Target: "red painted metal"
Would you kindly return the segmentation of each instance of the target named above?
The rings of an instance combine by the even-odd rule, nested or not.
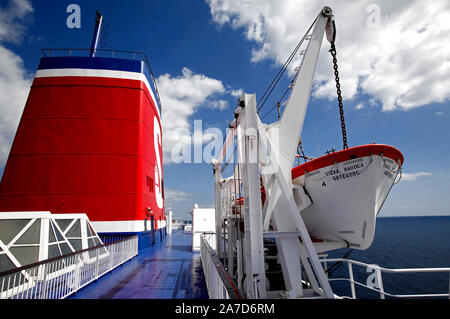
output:
[[[146,86],[142,81],[125,79],[94,77],[67,77],[35,78],[13,143],[0,186],[0,211],[49,211],[53,213],[86,213],[91,221],[122,221],[145,220],[148,206],[154,211],[155,220],[165,219],[163,208],[158,207],[155,200],[154,186],[147,183],[158,180],[155,176],[154,118],[156,117],[161,128],[157,109]],[[159,146],[159,156],[162,161],[162,147]]]

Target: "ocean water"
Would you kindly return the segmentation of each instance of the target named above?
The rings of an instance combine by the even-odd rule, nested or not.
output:
[[[353,250],[347,258],[371,264],[375,264],[387,268],[427,268],[450,267],[450,216],[431,216],[427,217],[386,217],[377,219],[375,237],[371,247],[364,251]],[[396,274],[382,273],[384,291],[393,294],[449,293],[449,273],[428,273]],[[356,280],[365,284],[377,285],[372,270],[365,267],[354,266],[354,275]],[[351,296],[351,292],[349,282],[332,282],[333,291],[339,295]],[[380,294],[357,286],[356,291],[357,297],[366,299],[379,298]],[[348,277],[348,268],[347,264],[343,264],[331,274],[329,278]],[[349,249],[341,249],[329,253],[327,257],[342,257]],[[328,267],[332,266],[331,262]]]

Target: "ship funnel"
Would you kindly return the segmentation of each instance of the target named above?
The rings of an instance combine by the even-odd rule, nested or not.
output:
[[[97,10],[96,14],[97,16],[95,22],[96,20],[96,23],[93,37],[90,52],[90,57],[95,57],[95,53],[97,48],[98,41],[102,24],[102,20],[103,20],[101,13]]]

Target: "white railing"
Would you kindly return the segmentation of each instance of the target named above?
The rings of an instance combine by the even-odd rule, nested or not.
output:
[[[381,299],[385,299],[385,297],[398,298],[450,298],[450,268],[414,268],[392,269],[344,258],[336,258],[328,259],[322,255],[320,261],[327,267],[329,263],[342,263],[347,265],[348,277],[332,278],[328,278],[329,282],[345,281],[349,282],[349,287],[351,292],[351,296],[335,296],[339,298],[357,298],[356,290],[356,286],[363,287],[374,292],[378,293]],[[234,282],[226,275],[226,271],[217,256],[215,250],[210,247],[215,247],[215,234],[204,233],[201,237],[201,259],[209,296],[212,299],[221,299],[242,298],[243,294],[236,286]],[[383,281],[383,273],[396,274],[405,274],[422,273],[426,274],[437,273],[446,273],[448,280],[447,286],[448,288],[448,293],[428,293],[406,294],[396,294],[388,292]],[[362,282],[355,279],[354,267],[362,268],[365,274],[366,282]]]
[[[357,297],[355,287],[359,286],[379,293],[381,299],[385,299],[386,296],[394,298],[441,298],[443,297],[450,298],[450,268],[415,268],[393,269],[386,268],[373,264],[369,264],[353,260],[342,258],[338,258],[328,259],[324,258],[320,260],[323,264],[334,263],[347,263],[348,278],[343,277],[339,278],[329,278],[329,282],[336,281],[348,281],[350,286],[351,296],[344,296],[341,298],[349,298],[356,299]],[[448,293],[437,293],[415,294],[395,294],[387,292],[384,286],[382,273],[400,274],[415,273],[448,273]],[[354,266],[365,268],[366,273],[367,275],[367,271],[371,272],[371,278],[364,283],[355,280],[354,271]]]
[[[79,251],[66,255],[47,260],[1,273],[0,274],[0,299],[62,299],[76,292],[83,287],[96,280],[101,276],[122,264],[137,255],[138,251],[138,237],[134,236],[122,240],[99,246]]]
[[[202,265],[204,274],[209,297],[211,299],[241,299],[243,295],[231,278],[229,278],[222,264],[216,255],[216,252],[212,248],[215,241],[215,233],[203,233],[201,236],[201,244],[200,248]]]

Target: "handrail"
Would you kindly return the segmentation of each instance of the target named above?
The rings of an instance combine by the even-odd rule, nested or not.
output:
[[[49,57],[51,56],[50,52],[55,51],[69,51],[69,56],[70,56],[72,52],[70,51],[84,51],[89,52],[92,50],[88,48],[42,48],[41,51],[42,52],[44,56]],[[144,61],[149,65],[148,60],[144,52],[128,50],[110,49],[96,49],[96,51],[111,52],[113,58],[115,52],[122,53],[128,53],[133,54],[133,59],[136,59],[136,55],[140,55],[144,57]]]
[[[373,268],[378,268],[382,271],[390,273],[400,273],[421,272],[450,272],[450,267],[436,268],[403,268],[395,269],[382,267],[374,264],[369,264],[362,262],[349,259],[341,258],[331,258],[329,259],[324,259],[324,261],[331,262],[349,262],[353,264],[366,267],[369,266]]]
[[[362,262],[344,258],[323,258],[319,260],[323,263],[336,262],[346,263],[348,267],[349,278],[328,278],[329,281],[349,281],[353,300],[356,299],[355,284],[365,288],[379,293],[382,300],[386,296],[397,298],[415,298],[450,297],[450,267],[434,268],[401,268],[395,269],[383,267],[375,264],[369,264]],[[404,273],[436,273],[440,272],[449,274],[449,294],[439,293],[415,294],[393,294],[385,291],[383,285],[382,272],[395,274]],[[376,278],[378,287],[371,287],[354,279],[353,272],[353,265],[368,268],[375,270]]]
[[[104,247],[115,244],[119,242],[128,240],[135,237],[139,237],[136,235],[129,237],[111,242],[106,244],[102,244],[81,250],[79,250],[63,255],[47,259],[34,263],[15,268],[2,272],[0,272],[0,277],[6,276],[11,274],[31,268],[44,264],[52,262],[69,257],[75,255],[85,252],[94,250],[99,248]]]
[[[154,88],[155,88],[157,101],[162,114],[162,106],[159,91],[157,86],[156,79],[153,72],[148,59],[145,53],[137,51],[126,50],[108,49],[95,49],[96,53],[101,52],[111,52],[113,58],[115,52],[133,54],[133,60],[135,60],[136,56],[142,56],[144,61],[148,68],[151,76]],[[83,48],[42,48],[41,51],[45,57],[50,57],[51,51],[69,51],[69,56],[72,56],[72,51],[76,51],[83,52],[81,51],[91,52],[91,49]],[[45,52],[48,51],[48,54]]]
[[[201,259],[209,294],[210,298],[216,299],[220,298],[241,299],[245,297],[245,293],[241,290],[233,279],[229,277],[222,263],[206,239],[206,235],[211,236],[216,234],[212,232],[206,232],[201,235]],[[226,295],[222,295],[221,287],[226,291]],[[216,284],[218,285],[213,290],[211,286]]]
[[[134,257],[138,254],[138,236],[133,236],[124,239],[78,251],[10,270],[0,273],[0,299],[63,299],[79,290]]]

